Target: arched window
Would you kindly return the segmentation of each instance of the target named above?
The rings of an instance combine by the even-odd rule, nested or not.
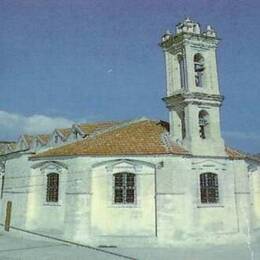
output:
[[[194,65],[195,79],[195,83],[196,87],[204,87],[204,76],[205,72],[204,59],[202,55],[198,53],[194,55]]]
[[[135,203],[136,191],[136,178],[135,174],[131,173],[123,172],[124,173],[120,173],[114,174],[114,203],[117,204],[131,204]]]
[[[209,115],[207,111],[203,110],[202,109],[199,113],[199,132],[200,136],[202,139],[206,139],[209,135]]]
[[[180,74],[180,80],[181,88],[185,88],[185,75],[184,60],[183,55],[178,55],[179,70]]]
[[[49,202],[58,202],[59,192],[59,174],[55,173],[51,173],[47,175],[47,188],[46,201]]]
[[[219,201],[218,179],[218,178],[217,174],[213,173],[204,173],[200,175],[200,189],[201,203],[218,203]]]

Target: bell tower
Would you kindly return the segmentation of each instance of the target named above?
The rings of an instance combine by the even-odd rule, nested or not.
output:
[[[160,45],[165,55],[167,86],[167,90],[166,95],[163,99],[169,111],[170,135],[175,142],[180,143],[194,155],[211,155],[225,156],[225,149],[224,142],[221,135],[220,120],[220,108],[224,98],[220,95],[219,90],[216,59],[216,51],[219,41],[215,31],[209,25],[203,33],[199,24],[187,18],[184,22],[177,24],[175,35],[168,31],[162,36]]]

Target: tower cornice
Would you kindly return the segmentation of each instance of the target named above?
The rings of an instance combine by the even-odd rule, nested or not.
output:
[[[183,92],[184,93],[178,93],[162,98],[162,99],[166,104],[167,108],[174,108],[183,107],[187,105],[188,104],[195,104],[200,105],[200,104],[220,107],[224,99],[224,96],[220,95],[213,94],[209,94],[198,92],[187,93]]]
[[[188,44],[189,44],[195,47],[204,48],[208,49],[209,48],[216,48],[220,40],[219,38],[208,36],[203,34],[199,34],[182,32],[174,36],[172,34],[167,37],[167,39],[162,40],[160,44],[159,44],[161,48],[165,51],[172,51],[170,50],[177,48],[178,50],[178,46],[182,46]]]

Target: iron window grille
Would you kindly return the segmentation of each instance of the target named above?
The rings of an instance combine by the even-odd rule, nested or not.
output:
[[[5,177],[3,174],[2,178],[1,191],[0,199],[1,198],[2,199],[3,198],[4,186]]]
[[[51,173],[47,175],[47,188],[46,201],[49,202],[58,202],[59,192],[59,174],[55,173]]]
[[[133,204],[135,203],[136,191],[136,178],[135,174],[131,173],[125,173],[120,173],[114,174],[114,203],[117,204]]]
[[[219,201],[219,195],[218,178],[217,174],[211,173],[205,173],[200,175],[200,187],[201,203],[218,203]]]

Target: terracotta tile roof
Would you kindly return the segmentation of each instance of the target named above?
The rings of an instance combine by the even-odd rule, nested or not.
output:
[[[23,135],[24,138],[29,146],[32,144],[34,137],[35,136],[24,134],[26,135]]]
[[[124,123],[107,129],[107,131],[102,131],[99,133],[91,135],[83,140],[46,151],[38,154],[31,158],[35,158],[57,156],[95,155],[101,155],[105,156],[114,155],[142,155],[165,154],[188,154],[188,152],[178,145],[170,141],[167,130],[168,126],[166,123],[162,122],[147,120],[142,120],[138,121],[134,121],[131,123]]]
[[[0,155],[7,153],[8,149],[14,150],[16,147],[16,143],[11,141],[0,141]]]
[[[228,147],[226,147],[226,152],[230,159],[236,160],[240,159],[244,159],[254,161],[258,163],[260,163],[260,157],[256,155],[254,155],[241,151]]]
[[[110,121],[106,122],[101,122],[93,123],[79,124],[79,127],[83,133],[84,132],[87,135],[89,135],[93,133],[94,132],[102,130],[108,128],[112,126],[115,126],[120,124],[123,122],[117,121]]]
[[[16,142],[13,142],[9,143],[9,145],[10,149],[11,147],[11,150],[15,150],[17,145]]]
[[[40,140],[42,144],[47,144],[49,140],[49,135],[47,134],[42,134],[35,136],[38,137]]]
[[[246,157],[246,159],[256,161],[254,162],[260,163],[260,157],[255,155],[250,155]]]
[[[78,125],[83,132],[89,136],[86,139],[69,144],[65,144],[60,147],[51,149],[33,156],[32,158],[36,158],[58,156],[96,155],[104,156],[113,155],[141,155],[164,154],[189,154],[189,152],[179,145],[171,141],[168,135],[169,129],[169,123],[161,121],[154,121],[146,119],[134,121],[114,121],[91,123],[82,124]],[[249,155],[248,154],[230,147],[226,147],[226,152],[228,157],[233,160],[246,159],[252,160],[260,162],[260,157]],[[66,139],[72,131],[71,127],[70,128],[58,129]],[[49,139],[49,135],[37,135],[41,140],[47,143]],[[31,145],[34,136],[24,135],[27,142]],[[15,142],[11,145],[15,146]],[[1,146],[0,148],[0,155],[1,153]]]
[[[234,160],[237,159],[244,159],[246,158],[246,154],[242,152],[232,148],[228,147],[226,147],[226,152],[229,158]]]
[[[0,143],[0,155],[5,154],[7,145],[2,143]]]

